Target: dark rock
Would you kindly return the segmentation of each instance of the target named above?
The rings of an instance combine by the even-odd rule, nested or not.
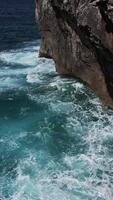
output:
[[[87,83],[96,93],[100,97],[104,104],[113,107],[113,0],[36,0],[36,17],[39,24],[41,34],[42,38],[40,52],[40,56],[44,56],[46,57],[53,58],[56,64],[56,68],[59,73],[72,75],[81,79]]]

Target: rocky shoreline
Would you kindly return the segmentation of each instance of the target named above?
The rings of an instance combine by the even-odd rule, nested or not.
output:
[[[53,58],[55,62],[57,71],[62,74],[68,74],[79,78],[87,83],[95,92],[100,98],[104,104],[113,108],[113,4],[112,0],[49,0],[36,0],[36,17],[39,27],[41,34],[41,42],[40,55],[49,58]]]

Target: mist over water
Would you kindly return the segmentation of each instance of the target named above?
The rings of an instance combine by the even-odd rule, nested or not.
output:
[[[0,64],[0,200],[78,200],[113,200],[113,111],[103,106],[99,100],[91,90],[75,79],[68,77],[58,75],[55,71],[54,61],[48,59],[38,58],[38,54],[40,43],[39,36],[35,22],[34,12],[35,6],[33,0],[15,1],[5,0],[0,2]]]

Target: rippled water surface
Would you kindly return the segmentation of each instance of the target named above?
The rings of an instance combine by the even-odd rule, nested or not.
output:
[[[15,50],[0,51],[0,198],[8,200],[84,200],[113,200],[113,112],[102,106],[98,98],[93,94],[91,90],[73,78],[59,76],[55,71],[54,61],[42,58],[38,58],[39,41],[32,42],[23,44],[23,48],[19,48]]]
[[[42,58],[38,58],[38,52],[40,43],[39,36],[35,22],[34,12],[35,8],[34,0],[1,0],[0,3],[0,200],[113,200],[113,111],[103,107],[101,103],[91,90],[75,79],[58,75],[55,71],[54,61]]]

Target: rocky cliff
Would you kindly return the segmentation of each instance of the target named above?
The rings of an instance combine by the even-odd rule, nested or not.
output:
[[[56,64],[56,68],[59,73],[72,75],[81,79],[87,83],[96,93],[100,97],[104,104],[113,107],[113,0],[36,0],[36,17],[39,25],[42,38],[40,52],[40,56],[43,56],[53,58]]]

